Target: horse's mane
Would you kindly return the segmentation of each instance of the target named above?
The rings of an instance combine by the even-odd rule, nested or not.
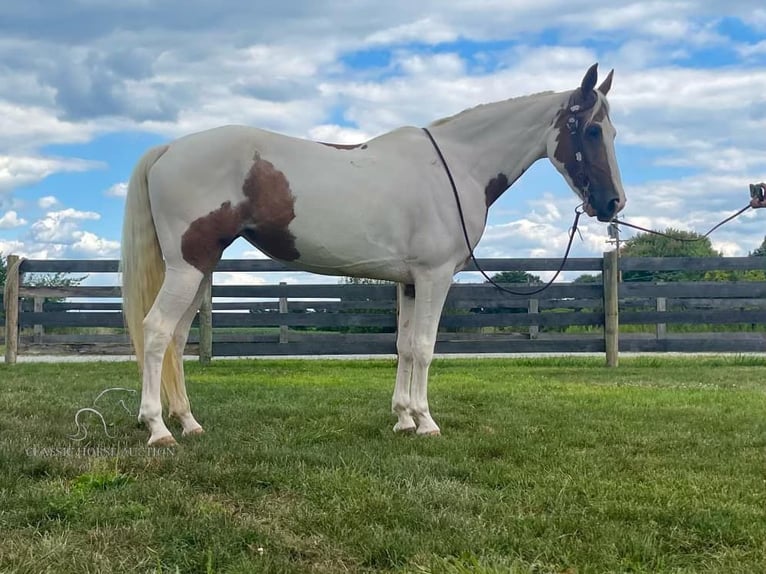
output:
[[[554,92],[549,90],[533,94],[522,95],[498,102],[482,104],[469,108],[463,110],[453,115],[438,119],[432,122],[428,127],[436,127],[450,122],[463,116],[464,115],[479,109],[494,105],[498,103],[508,103],[513,101],[526,99],[534,97],[553,94]]]

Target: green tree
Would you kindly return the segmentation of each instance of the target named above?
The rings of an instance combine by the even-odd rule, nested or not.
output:
[[[621,257],[722,257],[722,254],[714,249],[709,239],[695,232],[667,228],[664,233],[673,237],[669,237],[647,233],[640,233],[625,242],[621,249]],[[628,271],[623,273],[623,281],[649,281],[653,282],[662,281],[666,282],[677,281],[698,281],[707,279],[705,271],[679,271]]]
[[[1,251],[0,253],[0,298],[2,295],[2,287],[4,287],[7,274],[7,265],[6,261],[5,256]]]
[[[602,283],[602,274],[600,273],[595,275],[591,274],[584,274],[579,276],[573,280],[573,283],[578,284],[583,284]]]
[[[765,236],[762,242],[759,247],[758,247],[753,251],[748,254],[750,256],[766,256],[766,236]]]
[[[532,285],[538,285],[543,283],[540,277],[524,271],[506,271],[499,273],[497,273],[490,278],[497,283],[514,283],[518,284],[520,283]]]
[[[6,279],[7,273],[7,267],[6,260],[4,254],[0,251],[0,324],[4,324],[4,287]]]
[[[374,279],[359,277],[344,277],[339,281],[343,284],[364,285],[381,285],[393,283],[391,281]]]

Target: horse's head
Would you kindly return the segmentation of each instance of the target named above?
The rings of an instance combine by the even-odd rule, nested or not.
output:
[[[579,88],[573,91],[566,105],[555,118],[547,146],[548,157],[570,186],[584,202],[585,212],[601,221],[610,221],[625,205],[626,201],[615,153],[614,142],[616,132],[609,118],[609,107],[606,97],[612,84],[613,71],[611,71],[601,85],[596,89],[597,75],[596,63],[586,73]]]

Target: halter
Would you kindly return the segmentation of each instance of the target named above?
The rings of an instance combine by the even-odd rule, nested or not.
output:
[[[590,184],[585,171],[585,161],[583,149],[581,126],[581,120],[584,116],[586,112],[590,111],[598,100],[597,96],[595,97],[586,99],[585,103],[576,103],[576,101],[582,97],[581,90],[577,89],[570,98],[567,104],[567,112],[569,113],[565,125],[570,135],[574,152],[574,160],[566,163],[565,168],[570,175],[574,184],[581,190],[584,195],[583,199],[587,199]]]

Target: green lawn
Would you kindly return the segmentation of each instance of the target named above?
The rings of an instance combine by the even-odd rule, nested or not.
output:
[[[109,394],[98,402],[114,438],[108,438],[90,413],[80,413],[90,433],[85,446],[72,440],[75,413],[107,387],[139,388],[134,364],[0,364],[0,573],[219,572],[568,573],[642,572],[651,573],[766,572],[766,363],[761,358],[734,358],[624,358],[619,369],[604,369],[601,359],[439,360],[433,364],[430,389],[432,412],[444,431],[439,439],[394,435],[389,407],[395,369],[394,361],[219,361],[208,367],[188,363],[192,404],[207,433],[170,450],[145,449],[146,433],[117,401],[137,411],[137,394]]]

